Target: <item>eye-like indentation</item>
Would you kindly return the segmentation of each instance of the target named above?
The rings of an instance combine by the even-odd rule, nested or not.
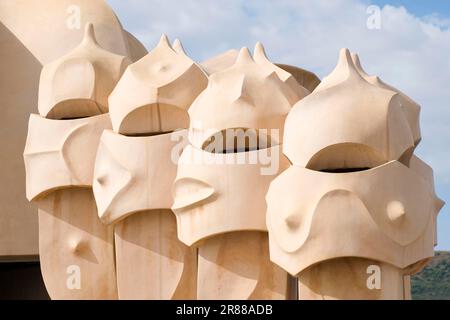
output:
[[[399,201],[390,201],[387,205],[387,214],[390,220],[394,223],[398,223],[405,219],[406,213],[403,203]]]
[[[88,247],[88,243],[84,240],[79,238],[72,238],[68,240],[68,243],[70,251],[75,254],[79,254],[83,251]]]
[[[164,72],[169,71],[171,66],[170,65],[169,63],[161,62],[160,63],[156,63],[154,66],[154,70],[157,72]]]
[[[126,190],[131,185],[133,177],[132,173],[119,162],[103,141],[102,141],[99,146],[94,175],[93,190],[98,208],[99,217],[106,223],[110,223],[118,217],[110,216],[109,208],[111,207],[115,200],[119,198],[120,194]]]
[[[309,202],[304,200],[305,192],[302,192],[303,187],[301,181],[297,180],[297,177],[292,175],[292,167],[283,173],[271,183],[269,190],[266,196],[267,208],[267,225],[270,236],[284,252],[294,252],[300,248],[306,240],[310,228],[310,224],[314,210],[313,206],[315,201],[311,198]]]
[[[289,229],[296,229],[300,226],[301,222],[301,216],[300,214],[292,213],[290,214],[288,214],[285,218],[285,222]]]
[[[107,184],[109,180],[108,181],[108,176],[105,174],[104,174],[101,176],[96,177],[95,181],[101,186],[103,186]]]
[[[299,249],[303,244],[305,242],[309,232],[311,216],[309,208],[301,205],[296,207],[292,204],[285,206],[279,203],[277,207],[273,204],[269,207],[268,216],[270,227],[270,233],[281,248],[287,252],[293,252]],[[275,207],[282,208],[277,210]]]
[[[173,189],[174,203],[172,207],[173,210],[180,210],[199,203],[211,197],[214,193],[214,188],[208,184],[202,181],[192,178],[181,178],[176,181]]]

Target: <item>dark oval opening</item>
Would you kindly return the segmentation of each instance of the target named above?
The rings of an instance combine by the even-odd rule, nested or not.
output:
[[[45,118],[57,120],[74,120],[79,119],[86,118],[103,114],[104,107],[100,106],[98,103],[93,100],[89,99],[67,99],[59,102],[55,104]]]
[[[332,145],[325,148],[316,153],[310,160],[307,165],[306,168],[317,171],[333,173],[345,173],[363,171],[373,168],[386,163],[383,156],[377,151],[372,148],[365,145],[353,143],[342,143],[340,144]]]
[[[169,133],[179,129],[184,129],[189,127],[189,116],[187,111],[172,105],[167,104],[155,103],[138,107],[127,115],[120,124],[119,133],[128,136],[151,136]]]

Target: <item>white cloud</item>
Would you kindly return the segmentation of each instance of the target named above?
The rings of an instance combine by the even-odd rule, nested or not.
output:
[[[366,27],[368,0],[294,0],[266,1],[230,0],[226,1],[192,0],[179,1],[171,0],[127,0],[109,0],[125,27],[142,41],[149,48],[155,45],[161,34],[166,33],[173,39],[178,36],[193,59],[200,61],[226,50],[243,46],[253,47],[256,41],[261,40],[273,61],[296,65],[315,72],[322,77],[333,69],[340,47],[346,47],[359,53],[366,71],[372,74],[380,75],[383,80],[403,91],[422,105],[422,141],[417,153],[434,167],[438,186],[450,186],[450,92],[450,40],[449,19],[433,15],[420,18],[411,14],[403,7],[386,6],[382,9],[380,30],[370,30]]]

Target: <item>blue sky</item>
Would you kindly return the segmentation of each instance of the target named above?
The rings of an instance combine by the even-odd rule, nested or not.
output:
[[[432,14],[438,14],[444,17],[450,17],[450,1],[446,0],[391,0],[374,0],[368,2],[381,6],[387,5],[399,6],[403,6],[407,8],[409,12],[410,12],[417,16],[426,16]]]
[[[438,219],[439,244],[438,249],[450,250],[450,50],[450,1],[444,0],[421,1],[417,0],[280,0],[275,2],[270,0],[230,0],[226,1],[194,0],[177,1],[173,0],[108,0],[126,29],[132,33],[150,49],[156,44],[161,34],[166,32],[171,39],[180,38],[188,54],[195,60],[200,62],[229,49],[247,46],[252,49],[257,40],[263,43],[269,56],[273,61],[295,65],[310,70],[323,77],[333,70],[340,47],[347,47],[352,51],[359,53],[363,65],[368,73],[379,76],[386,82],[403,91],[422,106],[421,117],[422,141],[415,153],[434,168],[436,185],[439,196],[449,204],[442,210]],[[368,15],[366,11],[369,4],[379,5],[381,10],[381,27],[378,31],[367,28]]]

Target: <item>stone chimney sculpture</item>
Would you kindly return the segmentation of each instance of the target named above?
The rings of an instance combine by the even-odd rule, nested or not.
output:
[[[187,246],[178,240],[176,220],[171,208],[173,202],[170,190],[176,175],[177,167],[176,159],[171,152],[176,148],[183,149],[187,134],[187,130],[175,131],[189,127],[189,119],[187,110],[191,103],[207,85],[207,76],[185,53],[180,42],[176,40],[173,49],[169,43],[167,37],[163,35],[158,45],[147,55],[135,63],[129,66],[109,98],[110,112],[113,130],[106,130],[102,136],[97,156],[94,178],[94,192],[101,220],[107,224],[114,224],[118,293],[120,299],[196,299],[196,250]]]
[[[164,34],[154,49],[137,61],[104,49],[97,43],[93,25],[88,23],[81,43],[68,53],[44,66],[40,79],[38,113],[30,116],[24,156],[26,171],[26,197],[39,207],[39,247],[42,272],[51,299],[410,299],[410,276],[422,270],[433,256],[437,238],[437,216],[444,203],[435,193],[433,170],[413,153],[421,140],[420,106],[402,92],[363,70],[358,56],[342,48],[336,68],[321,82],[313,73],[293,66],[271,63],[261,43],[257,43],[252,56],[247,48],[231,50],[198,64],[188,57],[178,39],[171,45]]]
[[[102,224],[97,215],[97,211],[91,188],[96,154],[100,137],[104,129],[112,128],[108,113],[107,98],[126,67],[130,62],[128,58],[107,51],[100,47],[96,40],[92,24],[87,24],[83,40],[79,46],[57,60],[45,65],[41,73],[39,96],[39,115],[32,114],[29,121],[28,135],[24,153],[26,172],[26,190],[28,199],[36,203],[39,209],[39,249],[42,273],[48,293],[52,299],[115,299],[117,295],[115,276],[114,257],[113,229]]]
[[[234,64],[210,76],[208,86],[193,103],[190,109],[189,145],[185,148],[179,160],[177,176],[174,185],[174,203],[172,207],[177,217],[179,239],[188,245],[198,247],[198,276],[197,299],[289,299],[289,275],[269,261],[267,234],[265,218],[266,206],[264,198],[269,184],[277,174],[287,167],[287,160],[281,155],[280,148],[284,120],[292,105],[305,96],[309,92],[299,85],[291,75],[269,62],[264,53],[262,46],[257,44],[253,58],[246,47],[241,50]]]
[[[307,97],[296,104],[286,118],[283,152],[293,164],[272,182],[267,197],[267,223],[269,232],[271,260],[298,278],[298,299],[409,299],[409,275],[421,270],[434,253],[436,216],[444,203],[434,193],[432,170],[412,153],[420,140],[419,117],[419,106],[403,94],[374,77],[369,77],[363,72],[356,55],[352,58],[348,49],[342,49],[336,69]]]

